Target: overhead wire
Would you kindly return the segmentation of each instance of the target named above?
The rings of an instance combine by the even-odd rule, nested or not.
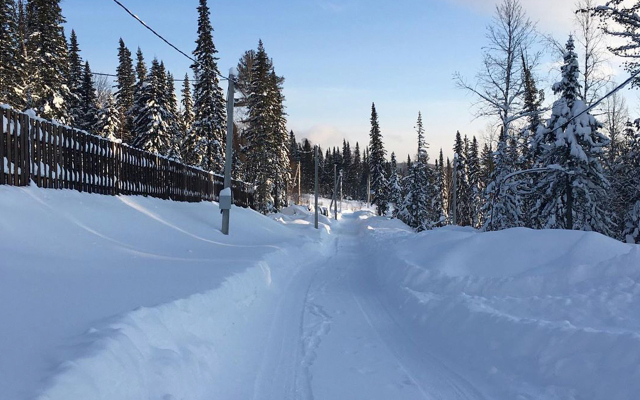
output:
[[[151,27],[135,14],[131,11],[123,4],[118,0],[112,0],[132,17],[146,28],[172,48],[191,61],[197,64],[206,69],[207,67],[186,53],[170,42]],[[214,71],[220,79],[225,80],[229,79],[218,72]]]

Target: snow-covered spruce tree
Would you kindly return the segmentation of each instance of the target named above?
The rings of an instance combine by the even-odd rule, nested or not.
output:
[[[393,207],[392,216],[396,219],[400,210],[402,206],[402,190],[400,180],[397,169],[397,163],[395,153],[392,152],[391,156],[390,165],[391,170],[389,175],[387,192],[389,205]]]
[[[360,187],[363,194],[362,200],[367,201],[365,200],[370,199],[370,193],[367,192],[369,186],[368,184],[370,175],[369,150],[367,146],[363,150],[363,156],[361,166],[361,178]]]
[[[14,0],[0,0],[0,103],[6,103],[14,107],[21,108],[24,104],[23,98],[24,84],[21,71],[24,67],[21,57],[21,46],[18,28],[18,13],[16,12]]]
[[[183,142],[191,130],[194,118],[193,105],[193,101],[191,93],[191,85],[189,79],[188,74],[185,75],[181,92],[181,109],[179,119],[179,127],[182,137]],[[181,142],[180,148],[182,157],[184,157],[184,147]]]
[[[421,113],[419,113],[416,128],[418,136],[418,141],[417,156],[412,166],[405,188],[406,194],[403,205],[399,216],[409,226],[419,231],[429,228],[431,226],[432,208],[431,210],[433,197],[430,188],[431,184],[429,177],[428,155],[424,135],[424,131]]]
[[[434,216],[436,216],[436,226],[443,226],[447,224],[446,204],[447,198],[445,184],[445,173],[444,158],[442,148],[441,147],[436,165],[434,183],[434,195],[436,200],[434,207]]]
[[[194,72],[194,120],[191,128],[183,143],[185,163],[198,165],[207,171],[221,172],[224,164],[224,150],[226,122],[225,100],[219,82],[219,70],[217,64],[216,50],[213,40],[213,28],[210,21],[210,12],[206,0],[200,0],[198,8],[198,37],[193,55],[196,62],[191,66]]]
[[[519,143],[522,150],[520,159],[518,162],[519,169],[527,169],[532,167],[540,154],[539,143],[535,140],[538,136],[539,130],[543,129],[543,124],[541,116],[542,112],[542,105],[544,101],[544,92],[542,89],[538,90],[533,73],[532,68],[526,60],[524,53],[522,55],[524,92],[523,97],[523,111],[526,115],[526,123],[524,127],[520,132]]]
[[[483,194],[484,201],[481,212],[483,221],[482,230],[500,230],[514,227],[521,226],[521,199],[517,191],[517,185],[513,185],[514,181],[507,180],[507,178],[514,170],[514,165],[515,161],[505,133],[501,131],[498,141],[497,149],[493,156],[494,163],[493,170]]]
[[[613,167],[611,171],[612,208],[616,216],[616,237],[630,243],[640,243],[640,119],[629,123],[619,139],[617,155],[613,163]]]
[[[314,153],[314,149],[311,143],[308,139],[304,139],[302,142],[301,150],[299,155],[301,164],[301,180],[302,188],[305,193],[312,193],[314,189],[315,170]]]
[[[371,119],[370,141],[369,148],[369,170],[371,183],[372,203],[376,206],[377,214],[381,216],[386,214],[388,209],[387,198],[385,191],[387,186],[387,179],[385,175],[385,156],[386,152],[382,140],[375,104],[372,104]]]
[[[471,192],[469,187],[468,178],[468,172],[465,147],[465,143],[459,131],[457,131],[453,152],[458,156],[453,161],[457,164],[454,166],[456,185],[456,193],[451,194],[456,196],[456,219],[457,225],[463,226],[467,226],[471,225],[471,219],[469,211],[470,207],[470,197]]]
[[[148,73],[142,50],[138,47],[136,55],[136,65],[135,69],[136,75],[136,89],[140,88],[144,83],[146,79]],[[135,96],[135,90],[134,92],[134,98]]]
[[[79,90],[79,106],[77,120],[75,124],[78,128],[86,131],[94,134],[94,132],[98,118],[98,111],[96,91],[93,82],[93,76],[88,62],[85,62],[83,71],[82,84]]]
[[[68,70],[67,85],[69,89],[69,96],[67,100],[69,116],[69,121],[73,126],[80,127],[84,119],[82,107],[82,90],[84,82],[84,69],[76,33],[72,29],[69,41],[68,54]]]
[[[465,157],[467,161],[469,196],[468,194],[469,202],[469,218],[471,225],[476,228],[480,228],[480,218],[482,203],[482,199],[480,187],[480,169],[479,146],[476,138],[474,135],[468,147],[468,151]]]
[[[166,156],[177,161],[181,161],[181,148],[184,137],[180,128],[180,122],[181,116],[179,111],[177,98],[175,92],[174,77],[170,72],[166,72],[166,77],[163,94],[163,102],[167,111],[167,121],[166,121],[170,136],[169,150]]]
[[[134,122],[146,106],[148,99],[142,98],[149,95],[147,93],[151,88],[145,88],[145,83],[147,80],[148,73],[143,54],[140,48],[138,47],[136,55],[136,65],[135,69],[136,73],[136,81],[133,94],[133,103],[130,108],[126,111],[126,118],[130,126],[130,141],[127,143],[132,145],[136,139],[137,133],[139,132],[134,125]]]
[[[269,151],[272,155],[273,164],[274,198],[274,202],[273,206],[276,212],[287,205],[287,191],[291,178],[290,174],[291,168],[288,141],[289,137],[286,125],[286,116],[284,104],[283,86],[284,78],[277,75],[272,67],[269,76],[269,103],[271,124],[269,146]]]
[[[121,133],[121,125],[122,120],[116,100],[114,96],[110,95],[107,100],[106,104],[98,111],[98,119],[95,128],[95,133],[111,140],[118,140]]]
[[[136,87],[136,80],[133,67],[133,62],[130,50],[126,46],[123,40],[120,37],[118,52],[118,65],[116,71],[116,103],[120,117],[120,131],[115,135],[125,143],[131,143],[132,139],[131,130],[131,119],[127,118],[127,114],[134,104],[134,95]]]
[[[358,200],[362,200],[361,179],[362,173],[361,156],[359,144],[360,143],[356,142],[354,150],[352,159],[350,175],[352,176],[352,186],[351,195],[354,199]]]
[[[269,87],[269,75],[272,65],[260,39],[253,66],[251,77],[252,81],[247,104],[247,126],[244,133],[246,144],[244,149],[245,155],[245,178],[256,185],[255,204],[258,210],[265,213],[269,211],[269,205],[273,203],[272,192],[273,188],[272,171],[273,156],[270,152],[269,140],[271,124],[270,116]]]
[[[602,125],[589,113],[581,113],[587,108],[579,96],[580,89],[578,60],[574,48],[573,38],[571,36],[567,42],[562,69],[562,80],[553,86],[554,93],[559,94],[559,99],[554,102],[551,116],[546,125],[546,131],[540,165],[555,170],[546,174],[539,180],[536,190],[537,201],[534,210],[534,215],[540,227],[585,230],[592,230],[611,236],[611,221],[607,198],[609,183],[604,175],[601,160],[603,149],[608,143],[608,139],[598,131]]]
[[[165,155],[169,153],[171,141],[171,135],[167,124],[168,112],[164,103],[165,97],[166,76],[162,67],[158,60],[154,59],[150,70],[141,86],[137,96],[136,101],[132,109],[134,118],[132,123],[133,133],[135,138],[132,144],[133,146],[149,152]]]
[[[29,93],[31,105],[41,117],[57,120],[64,123],[69,122],[68,106],[65,100],[69,98],[69,89],[67,85],[68,68],[67,47],[63,26],[64,20],[58,0],[29,0],[26,5],[28,33],[26,44],[29,68],[31,75],[28,81]]]
[[[343,163],[342,167],[343,175],[343,191],[346,196],[351,196],[352,189],[354,180],[351,172],[352,159],[352,155],[349,142],[343,139],[342,156]]]

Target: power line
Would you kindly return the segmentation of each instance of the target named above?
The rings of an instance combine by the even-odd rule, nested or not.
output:
[[[191,61],[199,65],[204,68],[207,68],[195,59],[174,45],[157,32],[136,15],[132,12],[118,0],[113,0],[116,4],[126,11],[127,13],[155,35],[175,50],[184,56]],[[223,76],[218,71],[216,74],[223,80],[227,80],[228,78]]]
[[[104,73],[98,72],[92,72],[91,71],[92,75],[104,76],[108,77],[112,77],[116,78],[119,77],[115,74]],[[174,78],[173,81],[178,82],[182,82],[185,80],[183,79],[178,79]],[[192,80],[194,81],[189,81],[192,83],[196,82],[196,80]]]

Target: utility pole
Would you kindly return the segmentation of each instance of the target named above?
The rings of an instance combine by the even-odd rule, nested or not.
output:
[[[232,199],[231,180],[232,155],[233,151],[233,120],[234,98],[234,74],[230,71],[228,79],[227,108],[227,132],[225,158],[224,181],[223,189],[219,196],[219,206],[222,213],[222,234],[229,235],[230,212]]]
[[[298,199],[297,201],[298,205],[301,204],[301,165],[301,161],[299,161],[298,164],[298,173],[297,171],[298,179]]]
[[[315,197],[315,218],[314,223],[315,229],[318,229],[318,204],[319,186],[319,182],[318,173],[319,169],[318,152],[318,147],[316,144],[315,149],[315,153],[314,157],[315,165],[315,183],[314,187]]]
[[[339,177],[339,182],[340,200],[340,212],[342,212],[343,193],[343,172],[341,169]]]
[[[338,187],[337,168],[337,164],[334,163],[334,186],[333,197],[334,215],[334,219],[337,220],[337,193]]]
[[[367,203],[369,207],[371,206],[370,197],[371,192],[370,183],[370,174],[371,173],[367,174]]]
[[[458,159],[458,155],[456,152],[454,155],[454,160],[453,183],[453,198],[452,223],[453,225],[457,225],[457,177]]]

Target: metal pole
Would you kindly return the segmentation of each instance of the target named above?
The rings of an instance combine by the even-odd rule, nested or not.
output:
[[[458,159],[458,155],[456,152],[454,155],[454,159],[453,182],[453,198],[452,223],[453,225],[457,225],[457,175]]]
[[[318,173],[319,169],[318,152],[318,147],[316,144],[315,149],[315,184],[314,188],[315,194],[315,216],[314,225],[317,230],[318,228],[318,207],[319,183]]]
[[[234,98],[234,75],[230,72],[228,79],[227,108],[227,132],[225,158],[224,183],[223,188],[231,188],[231,173],[232,163],[233,141],[233,120]],[[230,208],[226,209],[226,207],[222,211],[222,233],[228,236],[229,232],[230,212]]]

